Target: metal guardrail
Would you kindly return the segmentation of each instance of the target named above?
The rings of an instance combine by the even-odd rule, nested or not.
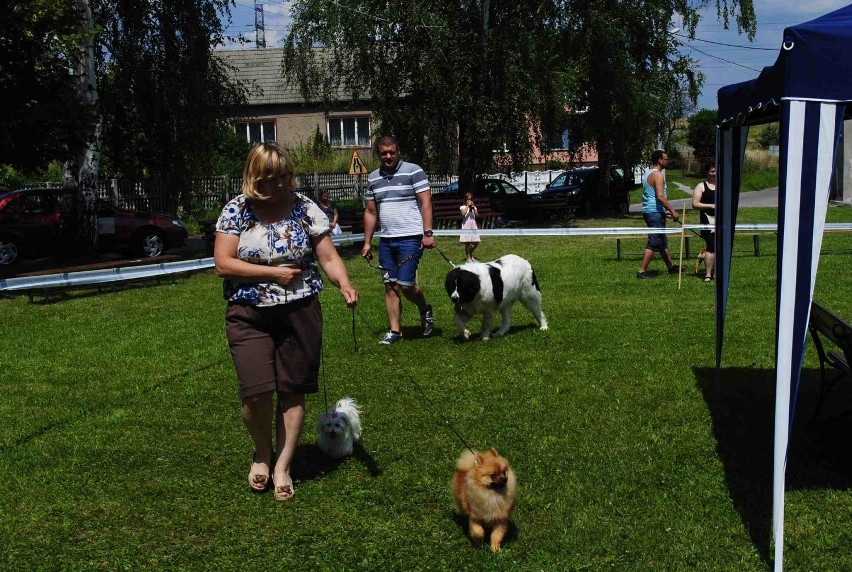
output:
[[[118,268],[28,277],[11,278],[0,280],[0,293],[30,292],[36,290],[46,291],[60,289],[69,289],[139,280],[152,279],[179,273],[207,270],[214,267],[213,257],[177,262]],[[652,233],[663,234],[680,234],[683,230],[712,230],[713,226],[700,224],[656,229],[645,227],[581,228],[555,228],[519,229],[515,228],[467,230],[455,229],[435,230],[435,236],[456,236],[473,233],[489,236],[616,236]],[[770,222],[765,224],[737,224],[736,232],[777,232],[778,225]],[[363,242],[364,234],[348,234],[331,238],[335,245],[340,245]],[[824,228],[825,232],[852,232],[852,223],[827,223]]]
[[[124,267],[35,276],[0,279],[0,292],[9,293],[45,290],[70,289],[124,282],[153,279],[174,274],[206,270],[214,267],[213,257],[209,258],[197,259],[166,263],[152,264],[140,266]],[[332,238],[335,244],[346,244],[364,241],[364,234],[356,235],[344,235]]]

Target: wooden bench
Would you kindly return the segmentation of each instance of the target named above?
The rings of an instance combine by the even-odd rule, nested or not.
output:
[[[622,256],[621,240],[640,239],[647,242],[648,234],[638,234],[634,235],[604,236],[604,240],[616,240],[616,260],[621,260]],[[761,233],[737,233],[734,238],[745,236],[751,236],[754,256],[757,257],[761,256],[760,245],[760,236],[768,234],[775,235],[775,232],[768,233],[765,232]],[[684,237],[684,258],[690,258],[690,238],[700,238],[689,231]],[[668,234],[669,244],[674,240],[680,241],[680,235],[676,234]]]
[[[850,368],[852,361],[852,327],[837,316],[814,301],[811,305],[810,317],[808,327],[819,358],[820,366],[821,383],[819,399],[813,418],[817,418],[829,390],[842,378],[852,375]],[[841,351],[826,351],[822,339],[829,341]],[[830,367],[837,371],[838,375],[829,379],[826,366]]]
[[[438,199],[434,196],[432,197],[433,225],[433,229],[457,229],[461,227],[462,219],[460,208],[462,203],[455,197],[448,199]],[[488,203],[486,199],[480,204],[476,204],[478,213],[476,219],[477,225],[479,229],[487,229],[494,228],[497,220],[504,215],[503,213],[492,211]]]
[[[359,210],[355,211],[351,210],[338,209],[338,223],[344,233],[349,233],[358,234],[364,232],[363,218],[364,214],[363,210]]]
[[[647,234],[635,235],[603,236],[604,240],[616,240],[616,260],[620,261],[622,258],[622,249],[621,240],[628,240],[639,239],[646,243],[648,238]],[[684,259],[690,259],[690,235],[684,235]],[[668,235],[670,244],[676,237],[679,245],[680,235]]]

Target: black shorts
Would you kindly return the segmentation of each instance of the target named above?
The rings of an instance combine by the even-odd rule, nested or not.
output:
[[[705,239],[705,246],[706,252],[715,253],[715,248],[716,236],[714,232],[707,230],[701,231],[701,237]]]
[[[239,383],[240,395],[242,399],[270,391],[305,394],[318,392],[318,377],[322,340],[322,313],[319,301],[315,295],[294,302],[265,307],[257,307],[247,303],[235,302],[229,303],[225,314],[226,332]]]

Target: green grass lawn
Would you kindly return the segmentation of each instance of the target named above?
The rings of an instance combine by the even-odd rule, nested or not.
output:
[[[449,265],[434,251],[424,255],[419,278],[436,311],[437,331],[433,338],[417,339],[418,317],[412,305],[404,306],[404,342],[387,348],[376,344],[385,325],[380,278],[351,248],[342,251],[362,299],[356,315],[357,353],[352,334],[352,316],[332,286],[322,296],[326,325],[323,378],[330,400],[353,395],[363,406],[363,451],[337,465],[321,457],[312,426],[323,407],[322,393],[308,397],[308,422],[295,461],[296,498],[287,504],[249,491],[246,481],[252,450],[238,413],[236,382],[224,335],[221,281],[209,272],[181,278],[176,285],[134,287],[103,294],[77,293],[47,304],[29,304],[24,296],[0,301],[2,357],[0,390],[0,565],[9,570],[254,570],[764,570],[768,567],[774,378],[775,240],[767,238],[761,258],[748,254],[748,238],[738,240],[733,266],[723,370],[718,380],[714,371],[714,304],[712,287],[688,273],[679,292],[676,277],[636,281],[642,241],[626,242],[630,260],[616,262],[614,242],[597,237],[485,237],[476,257],[484,261],[511,252],[530,259],[541,283],[550,331],[538,332],[531,314],[517,305],[512,331],[504,338],[464,343],[457,339],[442,281]],[[818,422],[809,425],[818,389],[815,351],[809,344],[788,470],[785,564],[789,570],[852,570],[852,468],[847,440],[852,426],[850,383],[835,389]],[[511,461],[521,487],[512,535],[501,554],[472,548],[453,513],[449,483],[462,446],[445,424],[444,415],[475,448],[494,447]],[[852,299],[848,282],[852,235],[826,236],[815,297],[842,317],[852,320]],[[591,226],[642,226],[641,215],[584,221]],[[740,222],[774,222],[775,209],[743,209]],[[439,248],[456,261],[464,251],[454,238],[439,238]],[[829,222],[852,222],[852,209],[829,208]]]

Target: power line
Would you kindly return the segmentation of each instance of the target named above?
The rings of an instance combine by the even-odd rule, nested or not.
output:
[[[685,45],[699,53],[711,58],[736,66],[744,68],[755,72],[760,73],[761,70],[756,69],[742,64],[725,59],[703,51],[690,44],[687,42],[683,42],[679,42],[679,44]]]
[[[743,45],[738,45],[725,43],[706,40],[698,38],[690,38],[682,34],[676,33],[673,35],[695,41],[703,42],[717,45],[743,49],[748,49],[768,51],[772,51],[777,52],[779,48],[768,48],[751,46]]]

